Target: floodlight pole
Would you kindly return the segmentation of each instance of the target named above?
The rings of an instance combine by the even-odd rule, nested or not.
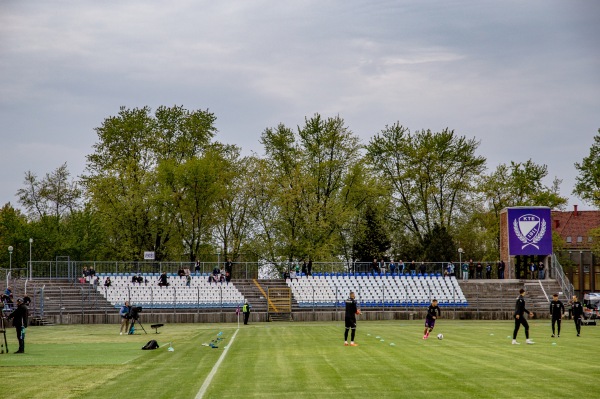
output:
[[[32,248],[33,238],[30,238],[29,241],[29,245],[30,249],[29,254],[29,278],[32,279]]]
[[[9,258],[9,270],[12,276],[12,256],[13,248],[12,246],[8,246]]]

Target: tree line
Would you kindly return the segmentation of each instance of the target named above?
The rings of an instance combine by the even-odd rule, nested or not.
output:
[[[437,132],[422,130],[413,132],[399,123],[386,126],[364,144],[339,116],[327,117],[315,114],[295,128],[282,124],[264,129],[259,139],[265,154],[242,156],[241,147],[217,141],[216,117],[210,111],[161,106],[157,109],[121,107],[117,115],[106,118],[95,130],[97,137],[92,153],[86,156],[86,168],[82,176],[72,177],[66,163],[41,177],[27,170],[22,187],[17,193],[20,208],[7,203],[0,210],[0,244],[14,246],[13,265],[25,265],[29,258],[29,238],[34,238],[33,258],[40,261],[68,255],[72,260],[141,260],[145,251],[155,251],[157,261],[179,261],[212,260],[217,252],[233,260],[280,262],[312,259],[316,261],[370,261],[377,258],[425,261],[456,260],[458,246],[472,259],[496,261],[499,251],[499,213],[505,207],[527,205],[563,209],[568,200],[559,193],[560,180],[555,178],[551,185],[544,184],[548,166],[531,161],[503,163],[487,174],[486,159],[478,153],[480,142],[447,129]],[[600,129],[588,157],[576,165],[579,172],[575,194],[596,206],[600,204]],[[5,265],[9,254],[1,252],[0,258]]]

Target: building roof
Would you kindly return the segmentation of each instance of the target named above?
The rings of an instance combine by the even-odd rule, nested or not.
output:
[[[573,249],[589,249],[592,245],[590,229],[600,228],[600,211],[579,211],[575,205],[573,211],[552,211],[552,229],[560,235],[566,243],[566,248]]]

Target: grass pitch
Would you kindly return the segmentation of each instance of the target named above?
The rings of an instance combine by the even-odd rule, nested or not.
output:
[[[13,354],[17,347],[15,332],[11,327],[7,332],[11,353],[0,355],[0,379],[4,385],[2,398],[194,398],[228,345],[228,350],[205,392],[204,398],[273,398],[288,397],[311,398],[531,398],[566,398],[597,397],[600,388],[596,378],[600,373],[600,326],[583,326],[581,337],[576,337],[573,321],[564,320],[561,338],[551,338],[550,321],[530,321],[531,337],[537,344],[525,345],[524,332],[520,331],[518,339],[522,345],[511,345],[512,321],[460,321],[440,319],[429,340],[422,340],[423,321],[358,322],[356,340],[358,347],[343,347],[343,323],[257,323],[241,327],[232,343],[231,338],[237,329],[237,324],[167,324],[156,334],[145,324],[148,335],[119,336],[117,325],[77,325],[28,328],[25,355]],[[142,351],[141,347],[151,339],[156,339],[162,347],[152,351]],[[222,330],[224,339],[216,349],[201,345],[210,343]],[[440,332],[445,336],[440,342],[435,336]],[[167,351],[170,343],[175,351]]]

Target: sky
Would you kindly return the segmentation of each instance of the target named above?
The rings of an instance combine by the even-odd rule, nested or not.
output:
[[[25,173],[30,171],[41,178],[66,163],[73,179],[85,172],[86,159],[99,139],[95,131],[106,118],[117,115],[120,107],[133,108],[181,105],[190,110],[208,110],[217,116],[215,140],[240,146],[244,155],[264,155],[259,136],[265,129],[282,123],[294,129],[316,113],[324,117],[340,116],[364,144],[388,125],[399,122],[412,131],[453,129],[456,134],[480,141],[477,155],[486,157],[489,174],[501,163],[531,161],[548,166],[547,186],[556,177],[563,180],[560,193],[582,209],[593,209],[571,194],[578,173],[573,164],[588,156],[600,122],[600,2],[584,0],[406,1],[351,0],[287,1],[248,0],[216,1],[118,1],[2,0],[0,8],[0,206],[8,202],[19,208],[17,191],[24,186]]]

